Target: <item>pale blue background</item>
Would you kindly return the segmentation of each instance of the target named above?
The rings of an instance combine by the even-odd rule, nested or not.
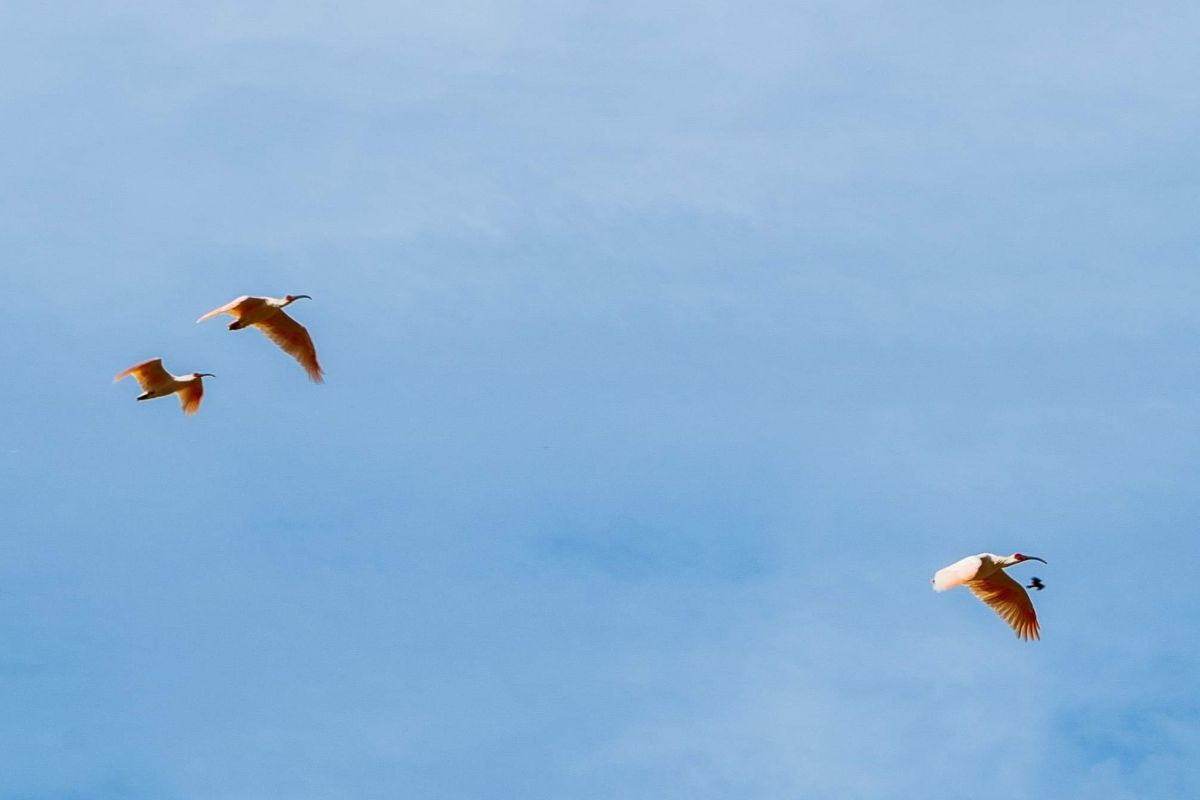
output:
[[[456,798],[704,800],[708,798],[1183,798],[1200,794],[1200,686],[1196,619],[1200,456],[1199,12],[1193,4],[1053,3],[448,2],[5,3],[0,8],[0,411],[0,798],[152,798]],[[1050,560],[1014,571],[1042,577],[1043,642],[1023,644],[965,591],[935,596],[927,584],[934,569],[979,550],[1032,552]],[[259,334],[192,320],[238,294],[312,293],[294,312],[314,335],[329,378],[318,388]],[[135,404],[136,386],[109,382],[118,369],[159,354],[175,372],[214,371],[200,415],[185,419],[174,400]]]

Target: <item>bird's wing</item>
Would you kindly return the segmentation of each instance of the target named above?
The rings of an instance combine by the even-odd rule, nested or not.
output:
[[[283,311],[279,310],[268,318],[253,324],[261,330],[277,345],[297,360],[308,373],[311,380],[317,383],[323,383],[322,369],[319,364],[313,343],[307,330]]]
[[[1033,605],[1026,591],[1018,582],[1001,570],[998,570],[987,578],[968,581],[966,585],[977,597],[993,609],[1011,626],[1018,638],[1027,640],[1040,638],[1040,629]]]
[[[149,391],[165,382],[172,380],[172,376],[163,368],[161,358],[155,358],[132,366],[113,377],[115,382],[131,375],[136,379],[144,391]]]
[[[202,322],[225,313],[229,313],[236,317],[241,317],[237,307],[244,301],[248,299],[248,296],[241,296],[222,306],[214,309],[206,313],[197,319],[197,323]]]
[[[968,556],[936,572],[932,582],[934,590],[939,592],[956,587],[972,580],[978,572],[982,562],[978,556]]]
[[[191,415],[196,413],[199,408],[203,393],[202,380],[197,378],[188,382],[181,388],[177,392],[181,403],[182,411],[186,414]]]

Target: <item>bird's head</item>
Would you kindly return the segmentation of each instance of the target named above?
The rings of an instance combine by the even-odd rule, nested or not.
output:
[[[1029,560],[1034,560],[1046,564],[1047,562],[1043,559],[1039,557],[1026,555],[1019,553],[1015,553],[1010,557],[1013,564]]]
[[[283,305],[288,305],[298,299],[313,299],[308,295],[304,294],[294,295],[288,294],[284,296],[284,301]]]

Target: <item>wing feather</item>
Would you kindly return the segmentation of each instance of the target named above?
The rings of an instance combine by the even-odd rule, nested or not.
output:
[[[224,313],[228,313],[236,317],[240,317],[238,306],[249,298],[246,296],[241,296],[222,306],[214,309],[206,313],[197,319],[197,323],[205,321]]]
[[[182,410],[185,414],[192,415],[198,411],[203,394],[202,379],[195,379],[190,381],[177,391],[181,404]]]
[[[155,358],[136,364],[117,374],[114,378],[114,383],[132,375],[144,391],[151,391],[166,382],[173,380],[173,376],[162,367],[162,358]]]
[[[987,578],[968,581],[966,584],[973,594],[990,607],[1011,626],[1018,638],[1025,640],[1036,640],[1040,638],[1040,629],[1035,610],[1027,592],[1018,582],[1001,570],[998,570]]]
[[[322,369],[318,362],[314,344],[307,330],[283,311],[279,310],[267,319],[254,323],[274,343],[298,361],[306,371],[313,382],[323,383]]]

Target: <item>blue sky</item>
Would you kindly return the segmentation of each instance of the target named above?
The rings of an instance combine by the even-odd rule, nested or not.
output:
[[[58,798],[909,798],[935,790],[952,797],[1179,798],[1200,792],[1195,563],[1200,434],[1196,255],[1199,12],[1185,4],[1012,3],[985,10],[949,3],[460,3],[4,4],[0,9],[0,290],[3,296],[0,462],[0,798]],[[1023,644],[966,592],[934,595],[927,582],[935,568],[978,551],[1035,553],[1051,562],[1015,571],[1041,577],[1042,642]],[[315,387],[262,337],[192,320],[238,294],[311,293],[294,311],[315,337],[329,382]],[[214,371],[201,413],[185,419],[173,400],[134,404],[135,386],[109,382],[118,369],[159,354],[174,372]]]

